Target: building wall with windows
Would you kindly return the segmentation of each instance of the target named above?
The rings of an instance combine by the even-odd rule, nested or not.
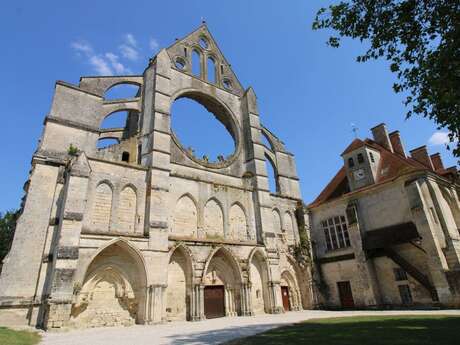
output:
[[[457,176],[455,168],[445,169],[438,155],[429,156],[424,147],[411,151],[411,156],[406,155],[398,131],[388,135],[384,124],[373,129],[374,139],[354,140],[343,154],[344,166],[313,203],[308,206],[312,245],[314,256],[318,305],[335,308],[346,307],[409,306],[419,305],[452,307],[460,305],[459,276],[460,263],[459,208]]]
[[[201,27],[153,57],[141,76],[82,77],[78,85],[57,82],[50,114],[46,117],[43,135],[33,159],[22,212],[11,249],[0,276],[0,323],[39,325],[46,328],[83,327],[158,323],[170,320],[187,320],[196,321],[219,316],[246,316],[258,313],[277,313],[311,307],[311,279],[308,267],[299,265],[293,255],[293,249],[299,242],[303,214],[296,211],[302,204],[294,157],[277,137],[262,125],[254,90],[242,87],[206,26]],[[192,149],[184,146],[171,128],[171,105],[180,98],[187,98],[202,105],[224,125],[234,140],[234,152],[228,156],[219,156],[215,162],[206,156],[197,157]],[[130,98],[106,99],[108,90],[122,84],[136,85],[138,89]],[[101,125],[106,119],[121,111],[126,112],[127,118],[122,128],[105,128]],[[267,165],[272,166],[275,190],[269,188]],[[97,144],[111,139],[112,145],[102,147]],[[196,132],[196,136],[206,135],[206,127]],[[280,218],[274,227],[274,213]]]

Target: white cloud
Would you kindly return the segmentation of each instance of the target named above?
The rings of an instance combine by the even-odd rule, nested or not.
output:
[[[112,67],[117,74],[128,74],[132,73],[130,69],[125,67],[120,61],[119,63],[119,58],[117,55],[110,52],[109,52],[105,54],[105,57],[109,60]]]
[[[140,48],[136,39],[133,34],[127,33],[122,36],[122,42],[118,47],[116,51],[100,52],[93,48],[91,44],[84,40],[75,41],[71,43],[71,47],[79,58],[86,58],[87,63],[92,66],[93,70],[97,73],[101,75],[126,74],[132,74],[132,70],[125,65],[130,62],[138,61],[141,56],[142,49]],[[157,40],[150,37],[149,44],[150,49],[154,51],[158,50],[159,44]]]
[[[136,49],[131,46],[125,44],[121,44],[119,48],[121,53],[123,57],[129,60],[134,61],[138,59],[139,57],[139,53]]]
[[[149,46],[152,51],[154,51],[154,52],[158,50],[159,46],[159,42],[154,38],[150,38],[149,42]]]
[[[93,50],[91,46],[88,42],[84,41],[77,41],[71,43],[71,47],[78,53],[83,53],[88,56],[89,55],[93,54]]]
[[[437,146],[447,144],[450,142],[449,137],[447,132],[439,132],[440,131],[433,133],[433,134],[429,139],[428,141],[429,145],[433,146]]]
[[[133,47],[137,47],[137,42],[133,35],[129,33],[128,33],[124,35],[124,40],[127,45],[131,45]]]
[[[113,75],[113,72],[108,63],[103,57],[95,55],[94,55],[90,57],[89,62],[93,67],[95,71],[101,75]]]

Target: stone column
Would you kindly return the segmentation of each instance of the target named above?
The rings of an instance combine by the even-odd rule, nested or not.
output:
[[[284,309],[282,304],[281,293],[280,282],[271,281],[267,284],[269,284],[269,288],[268,288],[270,300],[270,305],[269,312],[273,314],[277,314],[284,313]]]
[[[53,254],[54,260],[54,267],[52,275],[51,292],[48,301],[48,313],[45,322],[45,328],[59,328],[67,325],[70,318],[72,304],[74,291],[74,278],[78,264],[80,235],[82,227],[83,214],[86,207],[88,180],[90,169],[88,162],[84,153],[81,153],[78,157],[74,159],[68,172],[64,188],[64,204],[61,210],[59,234],[59,239]]]
[[[245,93],[242,100],[243,124],[245,131],[244,136],[248,138],[246,142],[247,149],[246,154],[247,168],[253,175],[252,181],[254,189],[253,196],[255,208],[254,209],[255,214],[256,234],[258,243],[264,243],[273,249],[276,245],[275,240],[265,240],[265,232],[272,238],[273,236],[272,217],[272,202],[270,197],[270,193],[265,159],[265,150],[261,138],[261,128],[258,109],[256,96],[252,88],[248,88]]]
[[[242,284],[240,289],[241,299],[241,312],[242,316],[252,316],[254,315],[251,298],[252,297],[251,292],[251,287],[250,283],[245,283],[243,284]]]
[[[146,324],[155,324],[162,323],[166,321],[165,308],[164,302],[166,286],[162,284],[153,284],[147,287],[147,293],[146,300],[147,304],[146,309]]]
[[[200,321],[205,319],[204,310],[204,285],[198,284],[197,284],[193,286],[192,292],[192,296],[191,301],[192,299],[191,312],[191,320],[194,321]]]

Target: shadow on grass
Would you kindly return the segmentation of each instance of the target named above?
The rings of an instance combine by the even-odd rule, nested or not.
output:
[[[254,336],[224,343],[228,345],[269,345],[288,344],[292,345],[301,344],[330,345],[437,345],[449,345],[460,343],[459,335],[460,323],[460,317],[442,316],[386,316],[384,317],[354,317],[327,319],[316,319],[293,325],[279,328]]]

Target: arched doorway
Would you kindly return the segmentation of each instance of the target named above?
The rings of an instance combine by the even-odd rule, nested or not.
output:
[[[81,288],[77,295],[76,302],[72,305],[71,322],[75,327],[126,326],[143,321],[146,281],[145,267],[141,255],[128,242],[120,240],[107,246],[96,255],[88,266]]]
[[[300,310],[300,294],[295,276],[292,272],[288,271],[284,271],[281,275],[281,280],[280,284],[282,301],[284,310],[287,311],[296,310]]]
[[[168,321],[185,320],[190,320],[190,303],[192,275],[193,274],[192,261],[189,252],[182,246],[173,249],[172,255],[170,257],[168,268],[168,284],[166,294],[166,314]]]
[[[260,251],[256,251],[250,258],[249,275],[251,286],[251,298],[252,310],[254,314],[261,314],[265,312],[269,312],[269,308],[270,302],[269,303],[268,282],[268,270],[265,258]]]
[[[241,310],[240,306],[241,272],[236,259],[233,256],[226,248],[220,248],[212,254],[206,265],[203,278],[204,290],[204,314],[207,319],[226,316],[236,316],[240,314]]]

